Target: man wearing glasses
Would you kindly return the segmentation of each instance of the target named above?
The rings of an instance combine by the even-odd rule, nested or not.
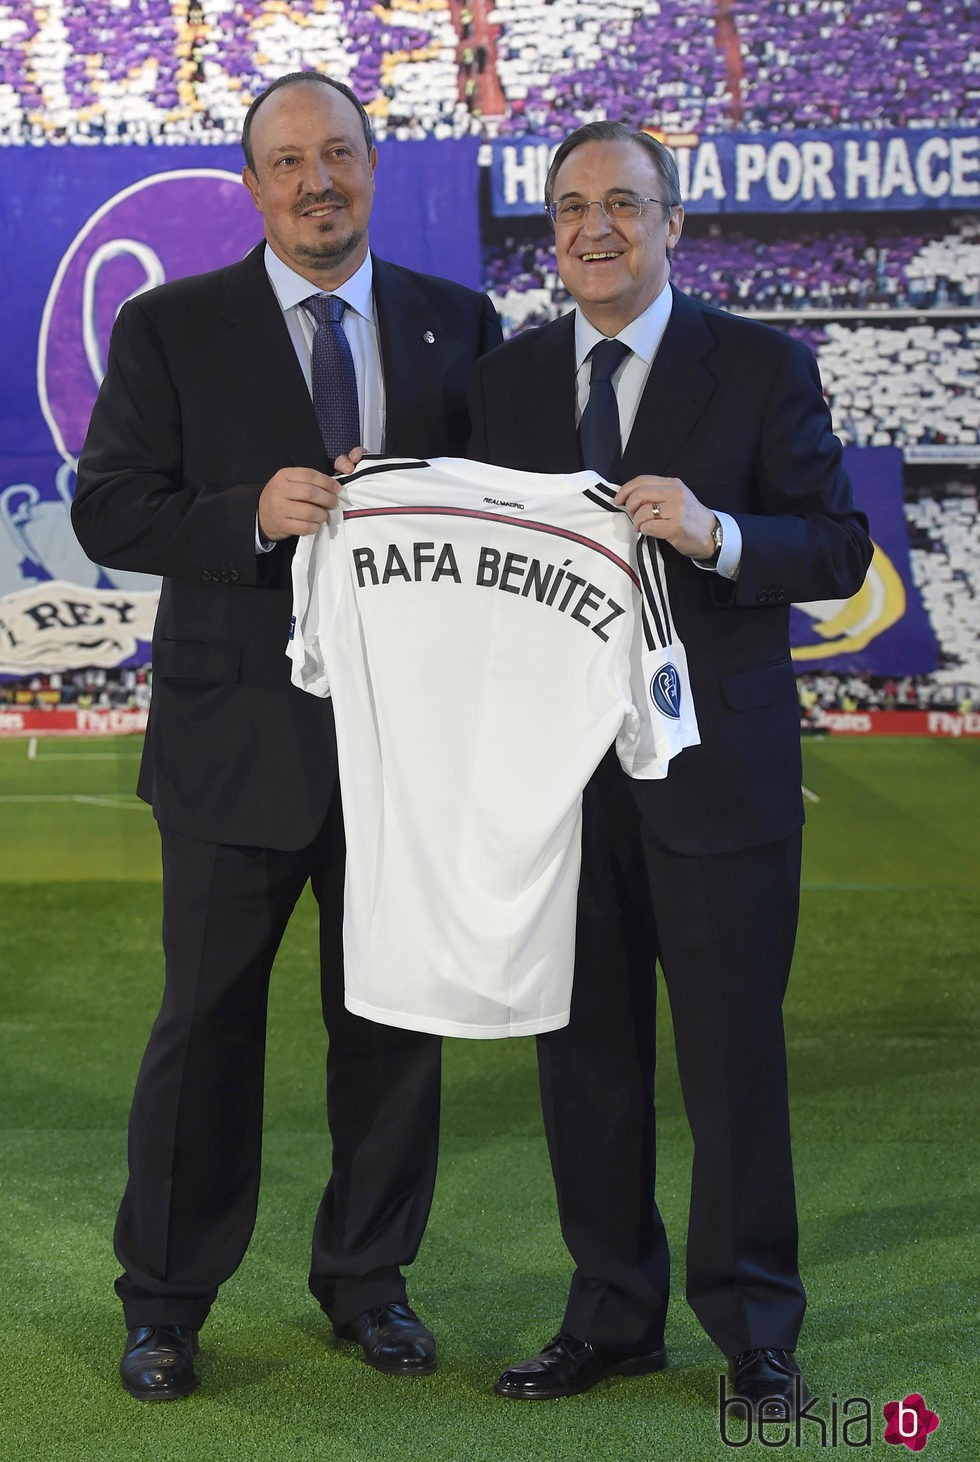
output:
[[[782,1010],[798,919],[802,812],[798,701],[788,641],[791,602],[850,596],[862,583],[871,555],[866,518],[855,509],[812,354],[789,336],[698,303],[669,285],[670,264],[684,221],[675,161],[661,143],[616,123],[593,123],[574,132],[558,147],[545,184],[559,272],[577,307],[573,313],[511,341],[477,364],[471,387],[472,457],[531,472],[594,468],[622,486],[617,498],[639,531],[660,539],[677,630],[687,647],[702,744],[681,753],[662,782],[629,782],[608,755],[587,791],[575,980],[570,1026],[537,1039],[542,1095],[563,1233],[576,1265],[561,1331],[537,1356],[504,1372],[495,1389],[512,1400],[573,1395],[608,1377],[663,1369],[669,1266],[666,1233],[654,1200],[654,961],[660,959],[670,999],[680,1076],[694,1144],[686,1294],[701,1324],[728,1359],[728,1386],[764,1419],[792,1417],[809,1395],[793,1356],[806,1302],[799,1273]]]

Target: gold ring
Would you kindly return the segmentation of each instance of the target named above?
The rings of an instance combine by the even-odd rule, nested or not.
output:
[[[653,518],[659,519],[661,516],[661,506],[658,502],[651,505],[651,513]]]

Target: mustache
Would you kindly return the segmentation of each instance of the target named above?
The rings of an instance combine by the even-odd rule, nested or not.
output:
[[[293,215],[299,217],[309,209],[329,204],[340,206],[346,206],[349,202],[347,196],[336,190],[329,189],[320,193],[303,195],[294,206],[292,210]]]

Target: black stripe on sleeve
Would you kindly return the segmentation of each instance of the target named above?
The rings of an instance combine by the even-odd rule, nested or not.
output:
[[[584,490],[584,496],[594,503],[610,511],[619,512],[625,511],[613,501],[617,490],[602,482],[596,482],[591,488]]]
[[[352,472],[335,479],[342,484],[351,482],[390,471],[414,470],[416,468],[427,467],[431,465],[426,459],[392,458],[365,454]]]
[[[641,536],[637,552],[637,562],[643,590],[645,610],[648,606],[656,628],[656,634],[660,644],[665,647],[673,638],[670,611],[661,555],[656,541],[649,537]]]

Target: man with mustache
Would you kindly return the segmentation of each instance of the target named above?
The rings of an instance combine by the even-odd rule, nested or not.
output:
[[[264,221],[265,242],[229,269],[166,284],[124,305],[113,331],[107,371],[81,457],[73,519],[81,544],[95,562],[164,576],[153,646],[154,690],[139,787],[161,826],[166,987],[139,1074],[130,1118],[129,1177],[114,1233],[127,1335],[120,1373],[127,1392],[142,1400],[173,1399],[194,1390],[197,1336],[221,1285],[241,1263],[254,1225],[259,1181],[266,1009],[271,966],[293,908],[308,879],[319,902],[322,1006],[328,1034],[327,1101],[334,1162],[314,1228],[310,1287],[341,1338],[360,1344],[366,1361],[388,1375],[418,1374],[436,1367],[434,1338],[408,1305],[402,1270],[416,1255],[429,1210],[437,1162],[440,1040],[355,1018],[344,1007],[341,927],[344,839],[331,705],[291,686],[286,648],[291,610],[290,566],[297,535],[313,534],[338,502],[333,460],[356,444],[406,457],[464,453],[469,429],[465,390],[473,361],[500,341],[500,326],[485,295],[375,259],[367,240],[377,161],[369,118],[349,88],[315,72],[279,78],[251,104],[243,127],[244,181]]]

